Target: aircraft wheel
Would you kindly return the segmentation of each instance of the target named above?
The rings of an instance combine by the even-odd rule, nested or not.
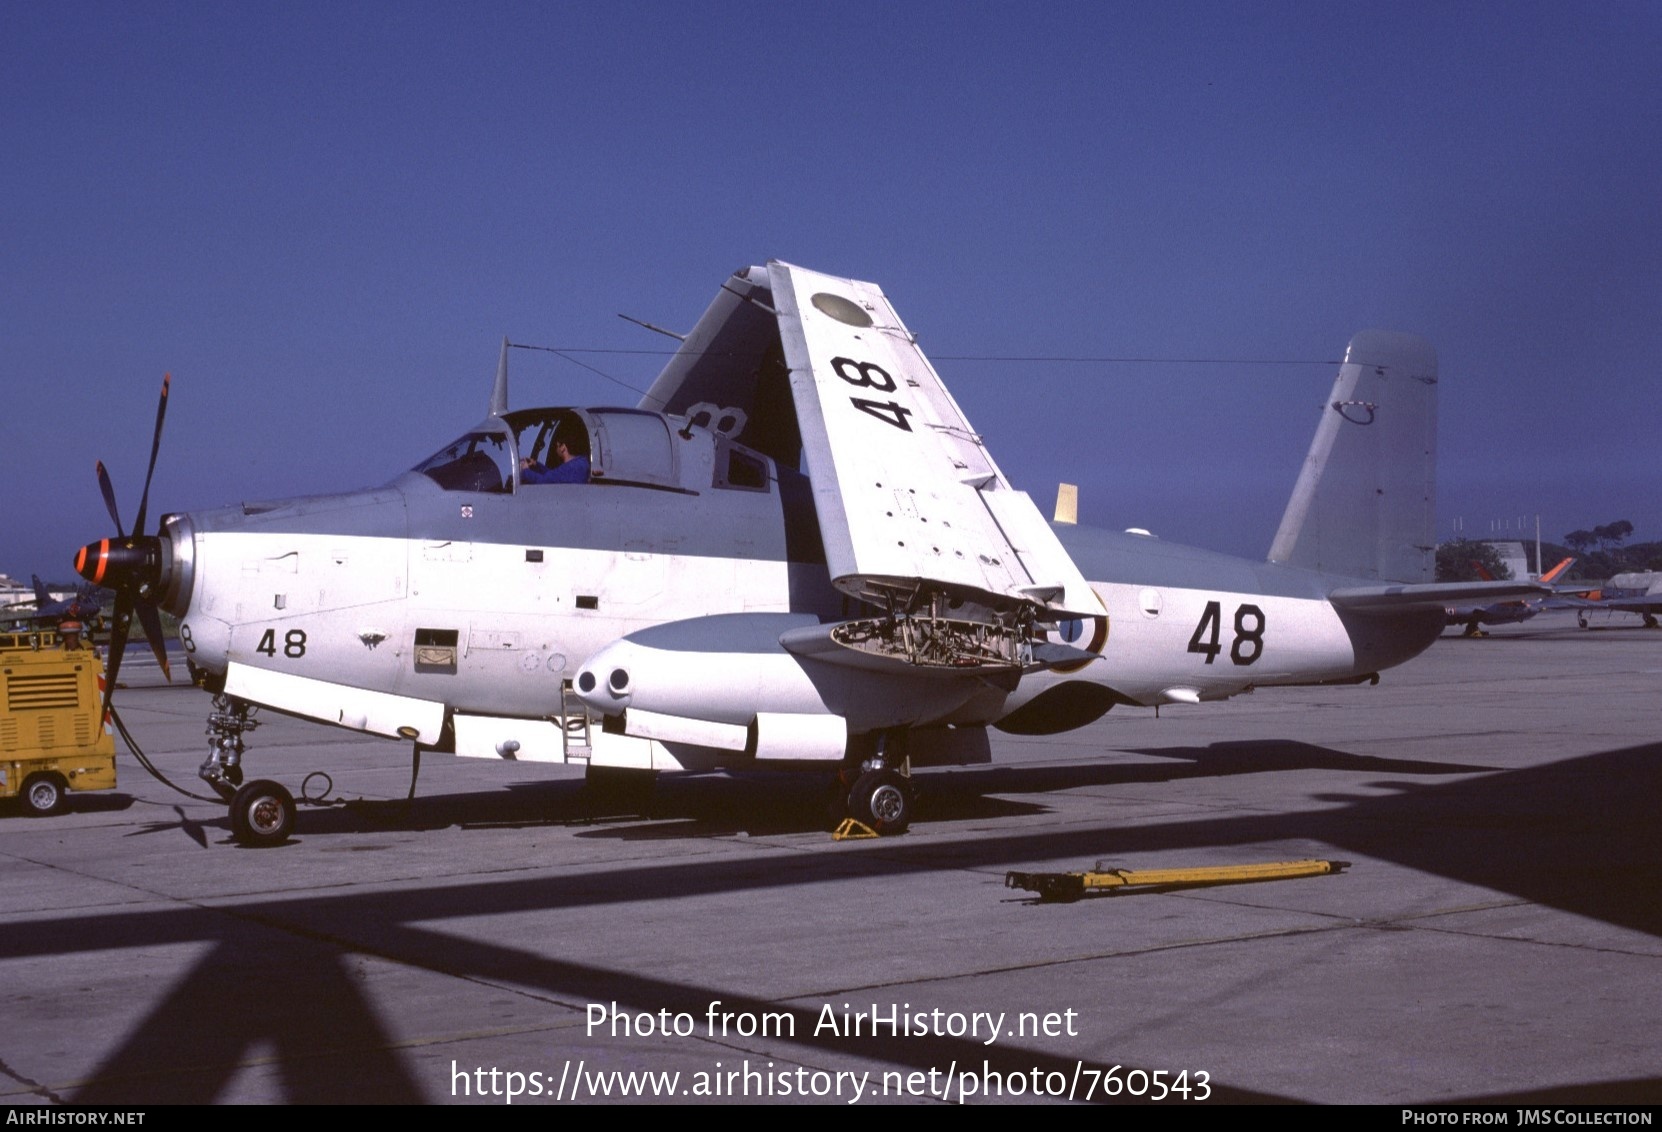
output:
[[[293,829],[296,817],[296,806],[292,796],[282,785],[269,780],[257,780],[239,788],[230,804],[231,831],[237,842],[250,847],[273,846],[287,840]]]
[[[60,777],[50,772],[41,772],[29,776],[23,784],[21,796],[28,811],[35,816],[46,816],[57,812],[63,808],[67,786]]]
[[[908,827],[913,816],[914,796],[908,779],[897,772],[885,769],[868,772],[857,780],[848,798],[848,811],[850,816],[869,826],[880,835],[893,835],[903,833]]]

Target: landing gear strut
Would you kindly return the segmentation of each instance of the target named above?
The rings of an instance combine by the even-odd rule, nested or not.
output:
[[[228,802],[232,801],[243,781],[241,757],[245,749],[243,734],[259,726],[259,721],[252,716],[251,704],[222,693],[215,696],[206,731],[209,741],[209,755],[198,769],[198,775]]]

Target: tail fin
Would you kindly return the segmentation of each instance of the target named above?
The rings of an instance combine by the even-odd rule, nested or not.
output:
[[[1576,560],[1573,556],[1562,560],[1556,565],[1540,576],[1539,581],[1546,583],[1552,583],[1558,580]]]
[[[36,573],[31,575],[37,608],[50,604],[52,600],[45,585]]]
[[[1416,583],[1434,578],[1435,468],[1437,375],[1435,350],[1421,338],[1373,329],[1359,333],[1351,341],[1269,555],[1271,562],[1359,578]]]

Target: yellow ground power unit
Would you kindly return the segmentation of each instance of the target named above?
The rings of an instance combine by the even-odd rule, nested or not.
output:
[[[0,800],[19,796],[28,812],[45,815],[61,810],[70,791],[113,789],[116,785],[114,739],[101,722],[103,662],[97,653],[76,634],[61,635],[49,629],[0,633]]]

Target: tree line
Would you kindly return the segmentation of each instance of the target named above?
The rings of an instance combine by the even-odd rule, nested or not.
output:
[[[1632,522],[1625,519],[1565,534],[1563,544],[1542,543],[1543,564],[1534,562],[1534,541],[1524,538],[1508,539],[1523,543],[1531,574],[1536,574],[1565,557],[1573,556],[1578,559],[1565,580],[1604,580],[1623,573],[1662,569],[1662,542],[1648,542],[1625,545],[1635,529]],[[1510,578],[1493,543],[1461,539],[1443,543],[1436,550],[1436,576],[1439,581],[1478,581],[1482,576],[1474,563],[1479,564],[1495,578]]]

